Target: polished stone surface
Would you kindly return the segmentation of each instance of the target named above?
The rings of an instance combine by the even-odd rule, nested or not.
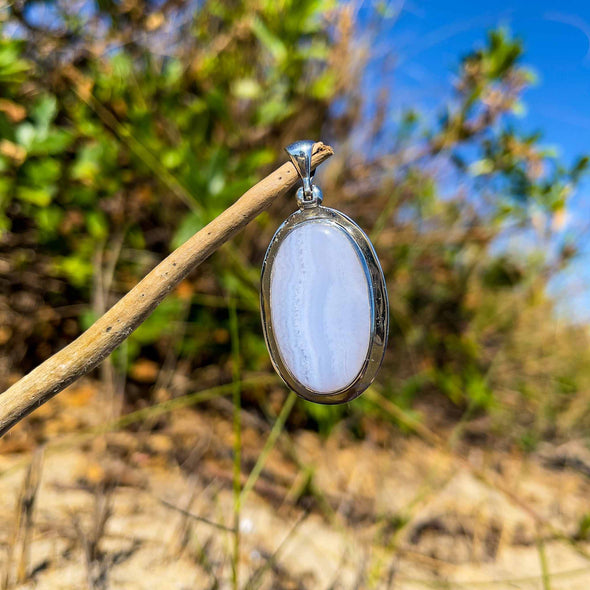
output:
[[[271,320],[275,338],[283,362],[297,380],[308,388],[320,393],[331,393],[344,388],[353,382],[361,369],[366,358],[370,342],[371,324],[371,299],[369,283],[355,245],[346,232],[327,220],[305,221],[294,228],[279,246],[271,271],[270,294]]]

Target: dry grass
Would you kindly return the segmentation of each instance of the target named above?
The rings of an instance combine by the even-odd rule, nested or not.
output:
[[[31,447],[17,452],[6,438],[0,458],[1,569],[6,588],[151,588],[155,587],[226,588],[238,581],[240,588],[460,588],[587,589],[590,575],[585,523],[590,483],[583,472],[587,462],[583,446],[570,443],[567,449],[545,447],[542,453],[527,458],[514,453],[461,445],[455,451],[444,442],[450,433],[401,436],[391,429],[372,440],[354,441],[337,429],[326,441],[306,430],[289,434],[282,429],[290,404],[286,404],[272,427],[242,408],[239,521],[239,560],[235,552],[235,509],[232,424],[224,409],[170,409],[165,426],[157,431],[118,430],[119,421],[99,434],[71,437],[72,432],[99,428],[109,411],[104,404],[110,393],[87,381],[52,402],[45,417],[21,427]],[[34,451],[33,433],[52,427],[54,437],[43,454]],[[76,421],[58,422],[67,406],[75,409]]]

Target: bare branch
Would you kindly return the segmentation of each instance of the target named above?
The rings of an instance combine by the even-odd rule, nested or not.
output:
[[[85,332],[73,342],[55,354],[0,395],[0,436],[35,409],[76,380],[96,367],[144,321],[171,290],[175,287],[193,270],[284,193],[295,186],[298,177],[292,163],[285,163],[249,190],[231,206],[166,258]],[[332,148],[318,142],[314,147],[312,166],[316,167],[333,154]]]

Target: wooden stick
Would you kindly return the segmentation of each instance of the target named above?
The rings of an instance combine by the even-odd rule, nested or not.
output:
[[[19,421],[77,379],[92,370],[102,361],[144,321],[171,290],[175,288],[187,275],[284,193],[296,185],[298,177],[294,167],[290,162],[284,164],[250,189],[231,206],[166,258],[87,330],[74,341],[48,359],[0,395],[0,437]],[[312,167],[316,167],[334,154],[332,148],[321,143],[316,143],[313,150]]]

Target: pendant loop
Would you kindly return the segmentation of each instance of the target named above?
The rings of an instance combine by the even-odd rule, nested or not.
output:
[[[302,140],[291,144],[285,148],[295,168],[303,183],[303,187],[298,189],[296,196],[300,209],[306,209],[320,205],[322,201],[322,194],[320,188],[312,184],[311,160],[313,147],[315,142],[311,140]]]
[[[310,199],[312,195],[311,180],[311,159],[314,142],[311,140],[302,140],[291,144],[285,148],[285,149],[303,182],[303,192],[305,197]]]

